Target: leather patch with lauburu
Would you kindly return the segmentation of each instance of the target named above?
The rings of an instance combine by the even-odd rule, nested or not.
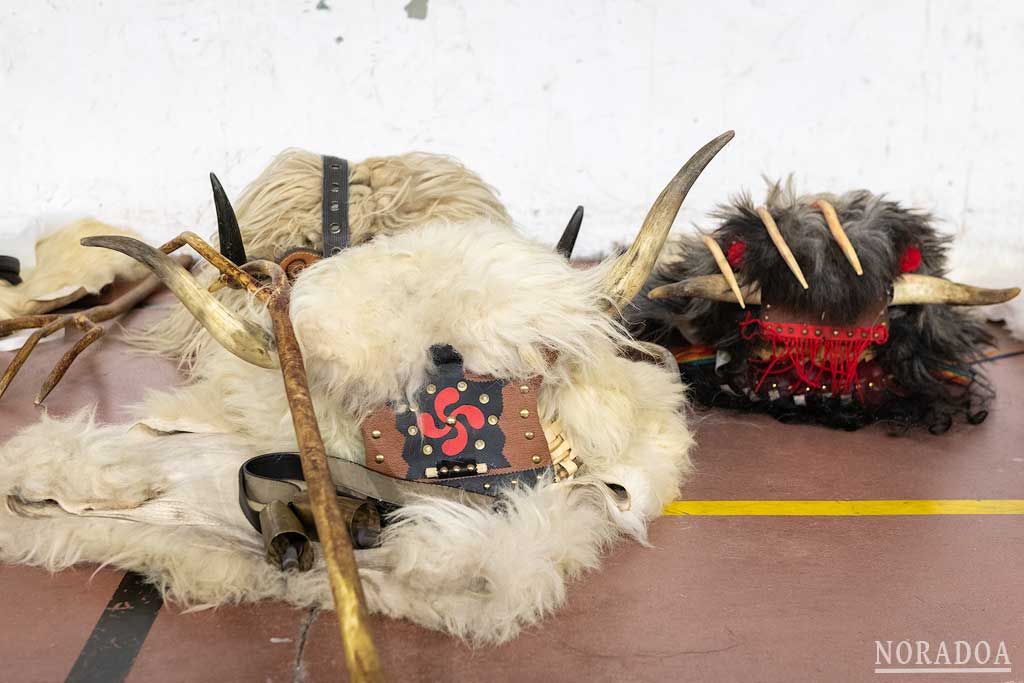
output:
[[[460,355],[449,345],[435,345],[431,350],[436,370],[415,394],[412,403],[388,403],[370,415],[362,425],[367,467],[392,477],[458,487],[480,493],[492,494],[507,484],[532,485],[541,472],[552,463],[537,409],[537,395],[541,384],[539,376],[525,380],[495,378],[466,372]]]

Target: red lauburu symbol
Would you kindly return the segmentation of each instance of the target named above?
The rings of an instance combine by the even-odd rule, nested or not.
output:
[[[459,400],[459,393],[454,387],[448,387],[438,392],[434,400],[434,415],[428,413],[420,413],[418,421],[423,434],[427,437],[436,439],[452,434],[441,446],[442,453],[449,457],[457,455],[466,448],[468,441],[468,430],[459,417],[463,417],[472,429],[481,429],[484,424],[484,415],[480,409],[472,405],[461,405],[448,413],[448,409]],[[447,424],[450,417],[455,419],[454,424]],[[440,423],[435,422],[434,416],[440,419]]]

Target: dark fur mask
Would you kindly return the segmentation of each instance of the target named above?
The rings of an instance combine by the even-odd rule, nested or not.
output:
[[[637,304],[633,321],[638,337],[675,346],[682,371],[701,403],[766,411],[786,421],[813,421],[851,430],[880,419],[903,425],[923,424],[934,432],[946,431],[959,414],[974,424],[983,420],[993,393],[974,363],[992,341],[984,326],[963,308],[941,303],[897,303],[906,298],[908,281],[927,287],[958,287],[943,280],[949,239],[936,232],[931,217],[865,191],[797,197],[793,190],[776,183],[770,186],[766,206],[810,287],[804,289],[775,246],[749,195],[740,196],[713,214],[720,224],[710,236],[728,259],[748,306],[741,310],[710,250],[699,237],[681,237],[669,245]],[[830,231],[821,208],[814,203],[821,198],[832,204],[864,271],[859,277]],[[952,293],[908,297],[912,300],[946,301],[965,296],[975,303],[1013,298],[1016,290],[975,290],[963,288]],[[716,283],[713,292],[694,292],[709,282]]]

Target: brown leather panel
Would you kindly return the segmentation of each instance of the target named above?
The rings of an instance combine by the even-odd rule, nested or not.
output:
[[[505,438],[505,445],[501,452],[510,465],[501,468],[490,467],[487,474],[504,474],[550,466],[551,458],[538,414],[537,399],[542,380],[539,376],[524,380],[514,379],[503,384],[501,407],[497,407],[497,400],[479,404],[487,421],[495,419]],[[407,438],[423,437],[418,428],[412,433],[399,431],[393,405],[385,404],[373,412],[361,425],[365,451],[365,465],[379,473],[398,478],[434,482],[438,479],[420,477],[410,473],[410,466],[403,456]],[[424,467],[434,467],[459,458],[472,458],[472,451],[467,451],[454,458],[447,457],[435,448],[425,455],[421,446],[416,452],[423,458]],[[491,377],[465,372],[465,379],[471,381],[496,381]],[[470,432],[470,443],[474,443],[477,438]]]

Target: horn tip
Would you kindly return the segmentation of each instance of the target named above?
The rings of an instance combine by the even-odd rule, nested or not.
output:
[[[665,285],[652,289],[647,295],[648,299],[655,300],[667,298],[672,294],[669,290],[670,285]]]

